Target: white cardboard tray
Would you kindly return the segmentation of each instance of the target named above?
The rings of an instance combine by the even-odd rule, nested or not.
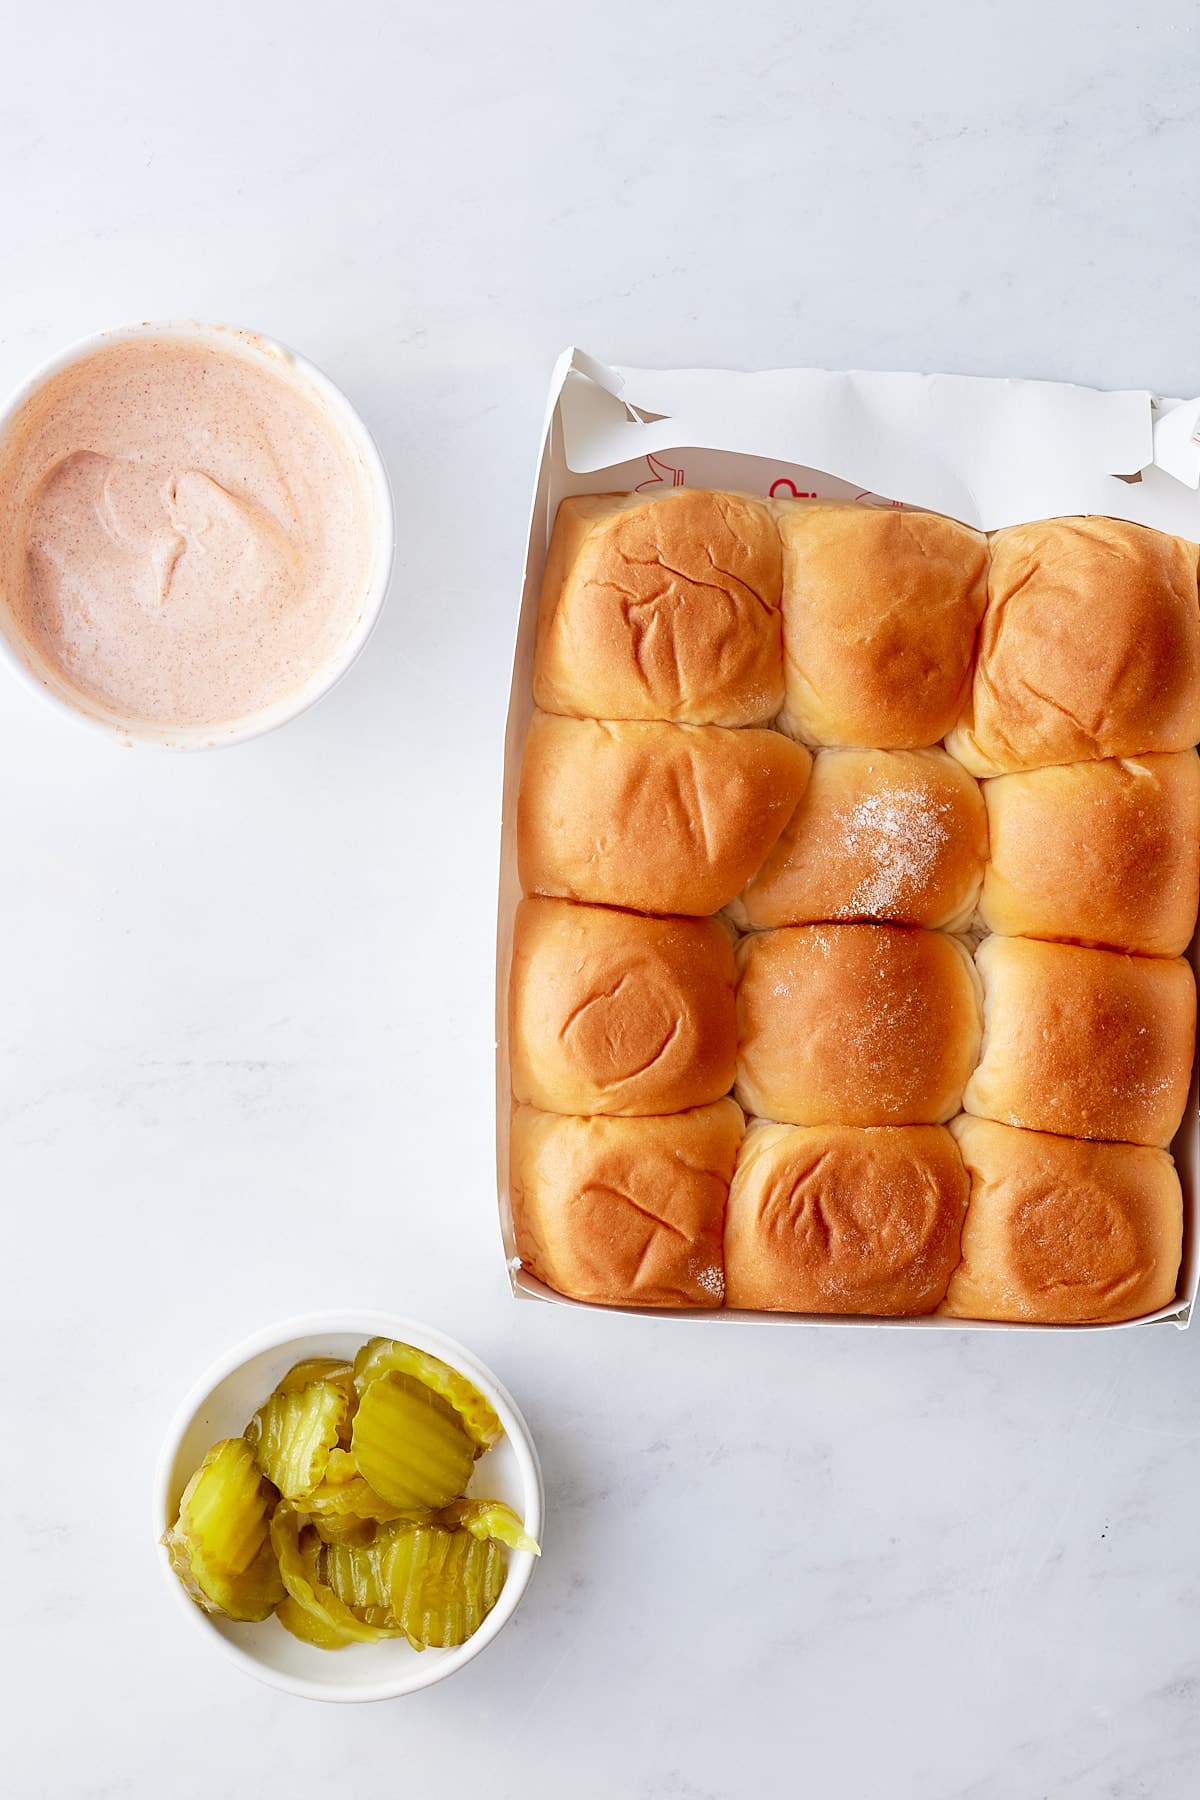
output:
[[[516,799],[525,734],[532,711],[532,666],[541,577],[558,502],[572,493],[636,490],[648,494],[682,484],[923,507],[987,531],[1032,519],[1090,513],[1121,517],[1200,542],[1200,401],[1177,402],[1137,390],[1108,392],[1056,383],[897,373],[654,371],[603,365],[576,348],[559,357],[552,377],[532,505],[505,743],[497,947],[497,1177],[501,1230],[514,1295],[562,1306],[581,1307],[530,1276],[517,1260],[508,1188],[510,1097],[507,996],[514,913],[520,896],[516,862]],[[1188,1327],[1200,1282],[1197,1219],[1200,1119],[1195,1068],[1187,1114],[1172,1146],[1185,1197],[1184,1249],[1178,1299],[1156,1313],[1124,1325],[1048,1327],[930,1318],[884,1320],[851,1316],[627,1308],[600,1309],[678,1321],[936,1330],[1119,1330],[1159,1323]],[[1200,932],[1188,954],[1197,969]]]

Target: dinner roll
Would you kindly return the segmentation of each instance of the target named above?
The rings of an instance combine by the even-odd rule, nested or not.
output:
[[[992,539],[988,606],[982,627],[972,693],[946,745],[975,775],[991,775],[1039,766],[1186,749],[1200,740],[1200,605],[1197,590],[1198,546],[1124,520],[1091,517],[1049,520],[1006,528]]]
[[[955,1114],[978,1051],[981,1021],[977,979],[969,956],[958,940],[922,929],[868,924],[791,927],[747,938],[739,947],[737,1097],[748,1113],[798,1125],[851,1124],[862,1126],[943,1122]]]
[[[984,990],[985,1033],[981,1060],[966,1089],[962,1105],[968,1113],[1014,1125],[1076,1137],[1165,1146],[1180,1125],[1187,1100],[1195,1030],[1195,985],[1190,967],[1181,959],[1135,957],[1096,949],[993,935],[981,944],[976,959]]]
[[[982,534],[934,513],[817,502],[782,502],[779,516],[784,552],[783,600],[786,701],[780,723],[794,736],[810,744],[913,749],[937,743],[956,720],[968,691],[974,637],[986,600],[986,541]]]
[[[730,1194],[725,1230],[726,1302],[732,1308],[813,1313],[898,1315],[930,1313],[943,1297],[959,1256],[960,1236],[967,1200],[967,1176],[953,1140],[944,1126],[865,1129],[836,1125],[802,1129],[758,1122],[750,1125],[740,1152]]]
[[[517,825],[519,874],[525,891],[662,913],[712,915],[733,899],[776,842],[806,787],[811,760],[807,752],[775,731],[657,723],[582,721],[537,713],[529,725],[520,784]]]
[[[558,509],[543,582],[533,683],[535,703],[549,713],[613,719],[656,719],[735,726],[769,724],[782,705],[781,552],[777,526],[768,505],[745,496],[684,488],[656,499],[620,494],[567,498]]]
[[[1182,1246],[1182,1194],[1172,1158],[1163,1151],[1120,1144],[1091,1143],[962,1116],[951,1127],[970,1175],[970,1200],[962,1238],[962,1261],[952,1276],[942,1313],[961,1318],[1062,1324],[1111,1323],[1154,1312],[1175,1298]]]
[[[721,1306],[723,1294],[722,1230],[729,1185],[744,1125],[741,1109],[730,1099],[692,1110],[655,1118],[565,1117],[521,1107],[514,1114],[511,1133],[510,1188],[517,1253],[528,1272],[572,1298],[598,1304],[711,1308]]]
[[[973,918],[987,851],[987,820],[978,784],[956,761],[939,749],[896,751],[826,749],[816,755],[808,787],[782,836],[729,912],[741,928],[756,928],[834,920],[872,919],[959,930]]]
[[[991,930],[1007,934],[1065,940],[1167,957],[1183,952],[1193,935],[1200,898],[1200,757],[1190,750],[1123,760],[1100,760],[1005,775],[984,783],[991,849],[980,902],[981,917]]]
[[[510,1051],[514,1099],[554,1112],[638,1115],[673,1112],[710,1102],[727,1093],[734,1077],[736,1050],[733,955],[728,934],[715,919],[656,918],[551,900],[527,899],[520,904],[515,920],[510,988]]]

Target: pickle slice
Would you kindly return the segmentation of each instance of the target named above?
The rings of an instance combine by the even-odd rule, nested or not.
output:
[[[288,1594],[286,1594],[276,1610],[276,1616],[285,1629],[302,1641],[324,1650],[340,1650],[354,1643],[356,1639],[326,1625],[312,1613],[305,1610]]]
[[[389,1607],[370,1607],[360,1609],[356,1615],[365,1623],[379,1627],[388,1627],[388,1635],[394,1637],[405,1635],[396,1628],[396,1623]]]
[[[389,1581],[392,1616],[414,1649],[422,1650],[427,1646],[419,1630],[424,1614],[423,1592],[426,1579],[440,1571],[448,1549],[451,1532],[445,1528],[419,1526],[397,1533],[389,1565]]]
[[[454,1531],[451,1536],[440,1570],[427,1576],[422,1593],[422,1613],[418,1634],[427,1647],[450,1648],[462,1643],[469,1634],[467,1623],[467,1563],[471,1548],[477,1541],[464,1532]]]
[[[327,1545],[344,1544],[363,1546],[373,1541],[376,1530],[376,1521],[333,1512],[312,1515],[310,1521],[320,1539]]]
[[[335,1357],[310,1357],[294,1365],[278,1384],[274,1392],[278,1394],[288,1394],[300,1391],[304,1388],[317,1382],[330,1383],[339,1387],[346,1393],[348,1403],[352,1405],[357,1397],[352,1364]]]
[[[390,1561],[393,1550],[394,1531],[383,1527],[376,1529],[369,1543],[359,1545],[340,1543],[327,1546],[322,1554],[319,1566],[324,1579],[342,1601],[360,1617],[379,1608],[390,1615]]]
[[[276,1391],[255,1415],[246,1433],[261,1469],[286,1498],[301,1500],[322,1481],[350,1406],[344,1387],[332,1382],[319,1381],[287,1392]]]
[[[242,1622],[259,1622],[270,1616],[285,1594],[271,1542],[266,1541],[251,1564],[237,1575],[227,1575],[208,1560],[195,1543],[189,1544],[182,1535],[169,1533],[164,1539],[172,1567],[191,1599],[206,1612]]]
[[[248,1446],[242,1439],[226,1439],[211,1447],[185,1489],[180,1501],[179,1522],[186,1530],[186,1535],[198,1543],[209,1560],[228,1574],[238,1574],[252,1563],[266,1537],[266,1520],[275,1495],[265,1482]]]
[[[472,1636],[494,1606],[504,1584],[506,1574],[504,1552],[499,1542],[494,1539],[480,1539],[467,1535],[460,1578],[464,1607],[462,1627],[464,1638]]]
[[[477,1539],[465,1531],[436,1526],[398,1529],[388,1568],[392,1615],[415,1649],[454,1647],[473,1635],[497,1601],[505,1579],[504,1553],[497,1541]]]
[[[400,1509],[392,1507],[373,1491],[359,1474],[353,1457],[350,1452],[339,1447],[331,1451],[323,1482],[303,1499],[303,1510],[312,1516],[314,1522],[344,1519],[348,1525],[388,1521],[402,1516]]]
[[[504,1583],[506,1574],[504,1552],[499,1542],[493,1539],[482,1540],[463,1534],[466,1540],[458,1579],[464,1605],[460,1623],[454,1614],[447,1616],[448,1635],[442,1640],[444,1645],[464,1641],[475,1633],[495,1604]],[[461,1630],[461,1637],[453,1635]]]
[[[324,1482],[303,1498],[302,1507],[315,1521],[341,1518],[375,1522],[388,1522],[409,1516],[407,1509],[394,1507],[381,1498],[364,1479],[356,1474],[349,1482]]]
[[[494,1540],[488,1540],[484,1547],[486,1552],[482,1565],[482,1604],[483,1618],[487,1615],[495,1604],[504,1585],[507,1573],[506,1560],[500,1544]]]
[[[193,1600],[206,1610],[245,1620],[257,1620],[267,1616],[283,1594],[268,1538],[268,1515],[277,1498],[274,1489],[264,1480],[244,1439],[229,1439],[212,1446],[184,1490],[177,1520],[163,1538],[173,1568]]]
[[[352,1452],[361,1477],[389,1504],[400,1509],[444,1506],[465,1491],[478,1449],[449,1404],[411,1375],[394,1371],[373,1377],[362,1393],[352,1429]]]
[[[381,1375],[393,1372],[408,1374],[439,1395],[455,1410],[466,1430],[480,1450],[488,1448],[504,1434],[502,1424],[491,1405],[466,1377],[441,1360],[414,1347],[392,1340],[376,1338],[364,1345],[355,1358],[354,1375],[360,1392]]]
[[[284,1586],[298,1607],[317,1621],[318,1625],[354,1642],[375,1642],[398,1634],[395,1628],[369,1625],[358,1619],[332,1589],[319,1577],[318,1560],[321,1544],[314,1534],[304,1534],[304,1517],[285,1501],[280,1501],[271,1520],[270,1532]]]
[[[343,1359],[332,1357],[313,1357],[304,1360],[294,1366],[277,1386],[276,1393],[292,1393],[318,1380],[337,1386],[346,1394],[347,1407],[338,1435],[338,1444],[348,1446],[352,1416],[357,1404],[357,1393],[352,1365]]]
[[[534,1538],[526,1532],[518,1515],[505,1503],[493,1500],[460,1498],[437,1513],[437,1523],[461,1527],[480,1540],[493,1540],[510,1548],[540,1556],[540,1546]]]
[[[357,1468],[349,1449],[338,1446],[330,1451],[326,1467],[323,1485],[334,1486],[348,1484],[359,1479]]]

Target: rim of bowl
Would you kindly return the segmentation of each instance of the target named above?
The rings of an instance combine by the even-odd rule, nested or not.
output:
[[[24,653],[4,606],[0,605],[0,663],[59,713],[121,743],[154,749],[195,750],[230,747],[266,735],[300,716],[333,690],[360,655],[375,627],[389,591],[395,560],[395,509],[388,472],[377,444],[360,413],[322,368],[281,340],[247,327],[185,319],[145,321],[115,326],[78,339],[44,361],[0,403],[0,441],[21,409],[54,375],[100,351],[122,342],[158,337],[198,341],[266,363],[281,362],[292,376],[313,389],[363,469],[372,509],[373,554],[358,618],[338,653],[295,693],[242,718],[204,726],[157,726],[150,722],[126,719],[63,682],[60,689],[52,679],[52,671],[42,674],[32,650]]]
[[[184,1437],[198,1411],[222,1382],[255,1357],[302,1338],[361,1333],[364,1339],[384,1335],[439,1356],[475,1382],[497,1411],[517,1462],[524,1491],[524,1521],[527,1531],[541,1540],[545,1502],[541,1468],[531,1432],[515,1400],[487,1365],[456,1340],[418,1320],[374,1310],[336,1311],[298,1315],[261,1329],[223,1353],[192,1386],[175,1412],[158,1457],[153,1496],[155,1547],[161,1569],[176,1600],[197,1627],[248,1675],[276,1689],[324,1702],[369,1702],[400,1697],[443,1681],[480,1654],[512,1618],[526,1592],[538,1560],[531,1552],[510,1552],[508,1573],[498,1601],[477,1631],[461,1645],[440,1654],[434,1663],[420,1659],[409,1674],[329,1686],[304,1676],[291,1676],[265,1664],[249,1651],[214,1627],[208,1615],[186,1594],[157,1538],[172,1525],[170,1494],[173,1473]]]

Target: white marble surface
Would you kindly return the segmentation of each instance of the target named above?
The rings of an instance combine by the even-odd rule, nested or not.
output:
[[[500,1263],[491,1177],[491,957],[500,742],[529,476],[552,353],[569,340],[620,361],[949,368],[1200,391],[1199,34],[1189,0],[805,5],[613,0],[601,11],[567,4],[246,3],[160,9],[113,1],[2,9],[0,383],[97,325],[184,313],[252,323],[300,345],[343,383],[378,433],[395,481],[403,534],[393,600],[369,654],[331,700],[272,740],[183,761],[111,748],[7,683],[0,698],[0,913],[8,946],[0,1037],[7,1475],[4,1481],[6,1792],[16,1800],[198,1800],[256,1794],[320,1800],[337,1793],[708,1800],[799,1793],[817,1800],[1186,1800],[1200,1740],[1199,1337],[1164,1328],[1094,1337],[694,1329],[513,1305]],[[180,1393],[218,1350],[275,1315],[354,1302],[412,1312],[468,1340],[511,1383],[538,1434],[550,1493],[545,1561],[517,1624],[466,1673],[429,1695],[347,1714],[257,1689],[179,1624],[152,1554],[147,1494],[159,1438]]]

